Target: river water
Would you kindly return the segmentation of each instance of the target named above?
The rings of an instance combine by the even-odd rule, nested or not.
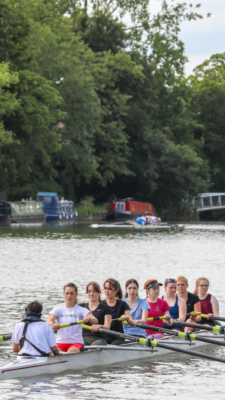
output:
[[[84,222],[69,226],[55,226],[50,224],[29,226],[19,225],[8,227],[0,227],[0,263],[1,281],[0,304],[0,334],[11,332],[16,324],[21,320],[24,306],[29,302],[36,299],[44,303],[43,319],[47,319],[49,311],[55,306],[63,302],[62,288],[65,283],[72,281],[78,285],[80,301],[86,300],[85,289],[87,283],[92,280],[97,281],[101,286],[106,278],[113,277],[119,280],[123,288],[127,279],[134,278],[138,280],[140,287],[139,297],[145,297],[143,286],[147,279],[156,278],[159,282],[182,275],[188,278],[190,291],[194,291],[194,282],[200,275],[210,279],[210,292],[218,298],[220,305],[220,314],[225,316],[225,303],[223,293],[225,282],[225,224],[187,224],[184,230],[172,231],[163,231],[137,232],[127,228],[110,228],[94,229]],[[99,368],[56,376],[37,377],[33,379],[0,381],[1,399],[68,399],[105,399],[109,400],[163,399],[199,399],[224,398],[225,384],[223,380],[225,364],[172,353],[172,355],[142,362],[138,361],[116,365],[103,369]],[[225,359],[225,347],[208,346],[199,350]],[[16,357],[11,352],[0,352],[0,366],[5,365]]]

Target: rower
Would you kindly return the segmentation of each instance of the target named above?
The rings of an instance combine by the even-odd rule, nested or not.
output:
[[[114,279],[110,278],[104,282],[104,292],[107,300],[103,300],[103,304],[107,304],[111,309],[112,315],[112,320],[116,319],[121,318],[121,322],[117,320],[112,322],[111,326],[111,330],[122,333],[124,333],[123,324],[122,322],[126,320],[127,316],[129,319],[127,320],[128,324],[134,326],[135,324],[132,317],[129,309],[129,305],[122,301],[123,295],[121,287],[118,281]],[[124,339],[116,339],[111,336],[105,335],[106,340],[108,344],[118,345],[124,343]]]
[[[200,324],[207,324],[213,326],[217,325],[221,325],[218,321],[210,319],[211,317],[215,315],[219,316],[219,305],[218,301],[216,297],[208,293],[209,284],[209,280],[206,278],[202,277],[197,279],[195,286],[195,290],[194,292],[196,296],[197,294],[200,300],[201,310],[202,315],[203,314],[207,314],[207,318],[202,318],[200,322]]]
[[[162,283],[160,283],[155,279],[150,279],[145,282],[144,287],[146,291],[146,301],[149,303],[150,309],[148,312],[148,318],[155,318],[159,317],[164,316],[164,319],[167,320],[168,324],[171,325],[172,323],[171,314],[170,316],[169,310],[170,308],[166,301],[159,298],[159,286],[162,286]],[[160,320],[148,321],[145,323],[148,325],[157,326],[155,327],[163,328],[163,321],[159,319]],[[146,331],[147,335],[152,337],[153,334],[155,338],[159,338],[164,336],[163,334],[159,333],[157,333],[149,328],[150,329],[146,329]]]
[[[188,285],[188,279],[183,276],[179,276],[177,279],[177,285],[178,295],[179,297],[184,299],[186,303],[187,307],[187,313],[196,312],[201,312],[201,308],[200,301],[199,297],[195,294],[191,293],[187,291]],[[202,316],[199,315],[195,316],[190,316],[190,318],[186,318],[186,322],[195,323],[199,323],[200,319],[201,321],[201,317]],[[186,331],[197,331],[193,328],[189,328],[187,327],[183,329]]]
[[[78,321],[83,320],[84,324],[89,322],[92,324],[97,324],[98,321],[92,314],[89,310],[80,306],[76,304],[78,291],[77,286],[73,283],[67,283],[64,287],[64,293],[65,305],[60,306],[55,308],[50,312],[49,317],[48,324],[54,329],[58,330],[57,341],[57,347],[65,352],[72,353],[78,353],[83,350],[84,341],[82,335],[82,324],[66,327],[60,329],[60,324],[73,323]]]
[[[146,216],[145,218],[144,214],[140,214],[136,220],[137,224],[141,225],[145,225],[146,223]]]
[[[98,324],[91,327],[91,331],[84,329],[82,333],[84,341],[84,346],[97,345],[108,345],[104,335],[97,331],[100,328],[106,329],[110,329],[111,326],[112,314],[111,308],[106,304],[102,303],[100,295],[101,295],[101,290],[99,285],[95,282],[90,282],[86,288],[86,293],[88,297],[89,301],[85,303],[80,304],[80,306],[85,308],[89,310],[98,320]],[[89,323],[86,325],[90,325]]]
[[[42,304],[37,301],[32,301],[34,302],[29,303],[25,309],[25,317],[20,323],[16,325],[12,336],[13,346],[13,351],[20,355],[37,356],[42,356],[47,357],[54,354],[55,355],[59,354],[59,350],[56,346],[54,331],[50,328],[48,324],[41,320],[42,308]]]
[[[130,308],[130,312],[136,326],[137,323],[141,323],[145,324],[148,316],[148,312],[150,309],[149,303],[144,299],[138,298],[138,293],[139,285],[136,279],[129,279],[126,283],[125,288],[126,286],[126,293],[124,301],[127,303]],[[132,335],[146,338],[147,336],[145,329],[128,325],[124,325],[124,330],[125,334],[129,334]]]
[[[170,308],[170,314],[173,319],[180,321],[185,321],[186,317],[187,309],[184,299],[181,298],[176,294],[177,290],[177,281],[174,279],[170,278],[165,280],[164,286],[165,290],[165,294],[161,298],[165,300],[168,304]],[[163,324],[165,328],[179,331],[183,331],[182,327],[178,325],[176,325],[176,321],[175,320],[173,325],[169,326],[165,323]]]

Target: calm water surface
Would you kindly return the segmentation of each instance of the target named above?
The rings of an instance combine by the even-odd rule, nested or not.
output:
[[[130,229],[94,229],[85,224],[66,226],[45,225],[0,227],[0,263],[1,281],[0,304],[1,317],[0,322],[0,333],[12,332],[14,327],[21,319],[24,306],[30,301],[37,299],[44,303],[43,319],[47,319],[49,311],[55,306],[63,302],[62,287],[68,281],[76,282],[79,289],[79,301],[86,300],[85,288],[88,281],[95,280],[101,284],[109,277],[117,278],[123,287],[128,278],[136,278],[140,285],[140,296],[144,297],[143,283],[148,279],[155,278],[162,282],[167,278],[183,275],[189,279],[189,289],[193,292],[195,280],[200,276],[208,277],[211,283],[210,292],[216,295],[220,304],[220,314],[225,315],[224,287],[225,281],[225,225],[205,224],[187,225],[184,231],[167,231],[135,232]],[[1,399],[66,399],[130,399],[172,399],[176,398],[189,399],[202,399],[224,398],[225,383],[223,379],[225,372],[225,364],[173,354],[164,358],[159,358],[149,362],[134,362],[102,369],[88,370],[62,376],[39,377],[27,380],[0,381]],[[213,355],[225,358],[225,350],[221,347],[207,346],[201,350]],[[6,364],[15,357],[12,353],[0,352],[0,365]]]

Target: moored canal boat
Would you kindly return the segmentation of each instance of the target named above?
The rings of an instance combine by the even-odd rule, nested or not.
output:
[[[42,203],[30,200],[21,200],[23,201],[11,202],[0,201],[0,222],[5,224],[18,223],[45,223],[46,217],[42,207]]]
[[[124,199],[111,201],[110,208],[110,210],[106,217],[107,220],[132,220],[136,219],[139,215],[147,212],[152,213],[154,213],[154,208],[152,204],[151,203],[147,203],[136,201],[135,201],[131,198],[126,198]]]
[[[61,201],[59,201],[59,197],[57,193],[53,192],[39,192],[37,195],[37,201],[43,202],[42,203],[43,209],[46,215],[46,220],[49,221],[56,221],[61,220],[59,221],[75,220],[78,215],[74,208],[74,202],[69,200],[64,200],[64,198],[63,197]]]

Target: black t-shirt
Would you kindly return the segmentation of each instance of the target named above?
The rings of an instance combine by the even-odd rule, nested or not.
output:
[[[187,313],[190,313],[194,311],[194,305],[199,302],[200,302],[200,301],[199,297],[195,294],[188,292],[188,296],[186,304],[187,306]]]
[[[112,312],[110,307],[106,304],[100,303],[97,308],[93,311],[92,312],[89,308],[89,304],[87,303],[81,303],[83,304],[78,304],[82,307],[84,307],[90,310],[90,311],[93,315],[95,317],[98,319],[98,324],[103,325],[104,325],[104,319],[105,315],[112,315]],[[82,335],[85,336],[89,336],[91,335],[101,337],[104,336],[98,332],[92,332],[86,329],[83,329],[82,331]],[[86,325],[92,325],[91,323],[87,323]]]
[[[130,310],[130,309],[127,303],[121,300],[119,300],[117,299],[115,306],[111,307],[112,306],[107,306],[111,309],[112,315],[112,319],[120,318],[124,314],[126,310]],[[123,327],[123,323],[119,321],[115,321],[111,323],[111,327],[110,329],[114,331],[124,333]],[[107,304],[105,299],[104,301],[103,299],[103,304]]]

